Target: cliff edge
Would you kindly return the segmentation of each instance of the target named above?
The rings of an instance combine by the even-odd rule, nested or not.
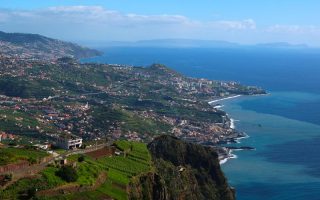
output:
[[[147,146],[152,155],[154,164],[154,171],[141,175],[138,177],[134,178],[129,187],[129,199],[148,199],[171,200],[209,199],[220,200],[235,200],[235,192],[228,184],[226,179],[220,167],[217,153],[213,149],[199,145],[182,141],[172,136],[165,135],[157,138]]]

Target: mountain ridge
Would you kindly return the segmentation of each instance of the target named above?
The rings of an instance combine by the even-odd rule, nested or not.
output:
[[[148,40],[128,41],[101,41],[97,42],[93,41],[89,42],[90,41],[80,42],[87,45],[98,48],[113,47],[148,47],[171,48],[273,48],[277,49],[282,48],[295,49],[314,48],[318,47],[312,47],[306,44],[297,44],[285,42],[271,42],[251,44],[243,44],[239,43],[220,40],[212,40],[190,39],[181,39],[170,38],[166,39],[152,39]]]
[[[0,30],[0,53],[7,55],[15,55],[21,57],[19,58],[36,59],[53,60],[62,57],[72,57],[78,59],[92,57],[101,55],[101,52],[81,46],[77,44],[56,39],[51,38],[37,34],[19,33],[7,33]]]

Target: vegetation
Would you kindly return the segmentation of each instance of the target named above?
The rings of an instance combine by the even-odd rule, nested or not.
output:
[[[66,195],[65,198],[68,199],[76,199],[80,197],[86,197],[89,199],[97,199],[105,197],[110,197],[121,200],[124,200],[128,198],[126,189],[128,185],[132,179],[134,177],[152,170],[151,156],[147,148],[146,144],[136,142],[132,142],[120,140],[114,144],[121,150],[126,153],[120,156],[106,157],[99,159],[96,161],[89,161],[93,163],[89,167],[96,166],[105,170],[106,170],[108,178],[99,188],[94,191],[83,192],[78,194]],[[85,157],[85,163],[92,159]]]
[[[66,184],[66,182],[62,177],[58,176],[57,175],[59,171],[59,168],[51,166],[49,166],[41,172],[42,178],[43,176],[43,181],[47,184],[48,188],[52,188],[61,185]]]
[[[39,176],[32,178],[23,178],[0,193],[0,199],[27,199],[33,197],[42,200],[55,200],[59,199],[63,200],[84,199],[103,199],[111,197],[115,199],[123,200],[130,199],[150,199],[150,198],[162,200],[169,198],[177,199],[181,198],[200,199],[221,199],[233,200],[234,196],[233,192],[228,185],[219,166],[217,155],[213,150],[198,145],[186,143],[172,137],[166,136],[162,136],[147,146],[146,144],[121,140],[113,144],[122,152],[121,156],[103,157],[96,160],[88,156],[82,155],[73,155],[68,157],[68,162],[74,166],[69,165],[60,167],[52,165],[43,170]],[[99,185],[94,189],[68,194],[57,194],[53,196],[38,195],[37,191],[41,191],[64,186],[68,186],[69,182],[80,187]],[[102,173],[107,173],[107,179],[99,183],[97,181]]]
[[[8,188],[2,191],[0,191],[0,199],[27,199],[28,195],[30,195],[30,191],[33,189],[45,189],[46,185],[43,181],[42,179],[24,178],[22,179],[21,179],[14,184],[9,186]]]
[[[7,33],[0,31],[0,40],[4,43],[0,52],[10,54],[26,54],[30,55],[30,58],[37,58],[44,59],[57,58],[65,56],[73,57],[78,58],[83,58],[96,56],[101,54],[100,52],[87,48],[79,46],[79,45],[67,42],[64,42],[36,34],[12,33]]]
[[[56,173],[57,177],[58,176],[67,182],[73,182],[77,181],[78,177],[77,170],[70,166],[63,166],[63,167],[59,169]]]
[[[78,158],[78,162],[82,162],[85,161],[85,157],[82,155]]]
[[[37,35],[21,34],[7,34],[0,31],[0,37],[9,48],[0,48],[0,54],[4,54],[0,60],[1,71],[0,84],[0,126],[2,131],[19,135],[18,140],[5,139],[13,146],[20,143],[20,139],[29,140],[29,144],[35,144],[35,138],[45,141],[61,134],[79,134],[90,148],[90,142],[112,140],[122,138],[148,142],[158,135],[171,132],[184,138],[207,140],[232,136],[233,131],[211,131],[219,128],[214,123],[225,121],[226,113],[213,108],[206,102],[210,99],[239,93],[244,94],[264,93],[264,91],[254,87],[246,87],[233,83],[188,78],[162,65],[155,64],[148,68],[97,64],[80,64],[74,59],[98,54],[98,52],[89,50],[70,43],[66,43]],[[231,192],[217,163],[217,155],[208,149],[186,144],[169,137],[158,139],[149,145],[152,157],[145,143],[118,140],[114,145],[117,149],[117,154],[110,157],[92,157],[88,155],[72,155],[68,157],[68,164],[52,163],[35,176],[21,179],[0,192],[0,199],[105,199],[109,197],[117,199],[144,199],[157,198],[161,200],[170,197],[177,199],[185,198],[196,199],[201,197],[218,199],[224,195],[231,198]],[[47,153],[29,148],[8,148],[0,150],[0,166],[25,160],[35,164]],[[26,51],[33,59],[21,59]],[[178,169],[183,165],[186,172],[182,175]],[[70,188],[81,192],[66,194]],[[48,198],[41,194],[48,191]],[[9,181],[14,176],[3,180]],[[203,134],[207,137],[197,137]],[[15,49],[20,49],[18,54]],[[127,191],[131,191],[129,197]]]
[[[130,142],[123,140],[119,140],[121,141],[117,141],[115,144],[118,148],[124,152],[127,157],[128,158],[134,161],[140,162],[144,164],[149,165],[151,164],[151,156],[145,144],[144,143],[140,143]]]
[[[153,192],[159,195],[156,190],[158,190],[165,186],[168,195],[173,199],[202,199],[233,200],[235,199],[233,190],[229,187],[226,179],[220,167],[217,153],[211,148],[195,144],[184,142],[171,136],[160,136],[147,146],[153,156],[157,174],[161,177],[162,181],[158,181],[159,187],[144,189]],[[133,191],[143,185],[154,185],[151,183],[148,184],[144,182],[154,180],[146,178],[141,178],[139,182],[132,185]],[[164,199],[159,197],[158,199]]]
[[[15,97],[30,98],[34,97],[38,98],[42,98],[54,95],[53,91],[47,86],[52,86],[54,85],[50,82],[46,81],[23,79],[19,77],[1,77],[0,80],[0,94],[2,94],[8,96]]]
[[[16,133],[29,132],[37,126],[39,125],[37,121],[28,114],[24,112],[20,111],[4,110],[0,110],[0,123],[1,131]]]
[[[95,160],[89,156],[83,155],[73,155],[68,157],[68,162],[70,165],[59,167],[60,166],[51,165],[45,168],[41,173],[39,177],[22,179],[10,186],[5,190],[0,193],[0,199],[16,199],[29,196],[33,194],[33,189],[35,188],[39,191],[60,187],[66,185],[70,182],[80,186],[91,186],[95,185],[98,178],[102,173],[107,173],[107,179],[96,189],[92,191],[90,190],[83,192],[71,194],[61,195],[51,197],[37,196],[38,199],[77,199],[82,198],[93,199],[97,199],[105,197],[110,197],[121,200],[127,199],[127,187],[133,178],[153,170],[152,165],[151,156],[145,143],[122,141],[116,141],[115,146],[124,153],[119,156],[105,157]]]
[[[109,126],[113,123],[117,122],[121,124],[120,126],[122,131],[126,132],[130,131],[132,132],[136,132],[142,135],[144,134],[154,136],[152,135],[157,135],[168,132],[171,128],[171,126],[155,120],[143,118],[129,111],[118,109],[112,109],[105,107],[100,107],[94,109],[93,115],[94,119],[93,126],[99,128],[97,127],[103,128],[101,127]]]
[[[18,161],[25,160],[30,161],[28,162],[34,163],[38,161],[40,161],[40,159],[48,155],[46,152],[32,149],[33,148],[1,148],[0,151],[0,166],[18,162]]]

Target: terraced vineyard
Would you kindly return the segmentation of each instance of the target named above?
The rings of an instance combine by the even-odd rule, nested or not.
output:
[[[146,144],[142,143],[134,142],[123,141],[119,141],[114,144],[123,152],[123,155],[111,157],[106,157],[98,160],[99,163],[108,168],[108,179],[106,183],[98,190],[102,193],[106,194],[117,199],[127,199],[127,195],[126,188],[129,183],[131,178],[145,172],[152,170],[151,156],[147,148]]]
[[[76,199],[104,199],[108,197],[111,197],[115,199],[124,200],[128,198],[127,190],[127,186],[130,182],[132,178],[146,172],[152,170],[151,156],[147,148],[146,144],[142,143],[125,141],[119,141],[114,144],[122,152],[119,156],[107,154],[103,157],[95,158],[88,155],[73,155],[68,157],[68,163],[75,164],[78,178],[75,182],[69,183],[57,176],[57,171],[59,170],[59,166],[50,165],[37,176],[33,178],[23,178],[8,188],[0,192],[0,199],[13,199],[27,196],[34,188],[38,188],[37,199],[63,199],[67,200]],[[70,194],[59,193],[59,188],[73,187],[72,186],[80,188],[85,187],[90,188],[94,187],[96,189],[90,189],[83,192],[74,192]],[[98,184],[96,182],[103,173],[108,177]],[[78,161],[80,157],[84,157],[82,161]],[[31,155],[30,152],[25,152]],[[12,149],[5,149],[8,151]]]
[[[115,144],[116,147],[124,153],[118,156],[106,157],[100,158],[96,160],[94,165],[101,167],[106,171],[108,177],[106,181],[98,188],[94,191],[90,191],[78,193],[70,195],[65,195],[62,199],[104,199],[107,197],[111,197],[115,199],[121,200],[125,200],[128,198],[127,193],[127,186],[131,180],[131,178],[138,175],[152,170],[151,156],[147,148],[146,144],[142,143],[125,141],[117,141]]]

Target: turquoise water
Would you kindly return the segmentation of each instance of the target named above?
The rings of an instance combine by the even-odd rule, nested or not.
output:
[[[105,56],[84,60],[91,62],[114,63],[142,66],[147,66],[153,63],[163,63],[188,76],[221,80],[235,80],[245,84],[262,86],[272,94],[266,96],[242,97],[235,99],[223,101],[224,108],[232,118],[236,119],[236,129],[245,132],[251,137],[241,140],[240,146],[248,146],[255,147],[256,151],[236,151],[237,159],[231,159],[222,167],[231,185],[235,187],[237,192],[237,199],[242,200],[320,200],[320,194],[320,77],[320,50],[249,49],[176,49],[154,48],[107,48]]]
[[[235,152],[238,158],[229,160],[226,164],[223,165],[223,169],[229,180],[230,184],[236,188],[237,192],[237,199],[244,200],[254,200],[263,199],[270,200],[275,199],[280,200],[284,199],[315,200],[320,199],[320,175],[319,171],[320,163],[320,159],[319,155],[320,149],[320,126],[315,124],[310,123],[287,118],[277,115],[258,112],[248,109],[251,104],[251,108],[260,107],[266,107],[264,103],[265,99],[270,104],[277,102],[284,107],[293,105],[284,103],[289,99],[294,102],[291,104],[306,102],[318,99],[318,95],[303,93],[277,92],[267,96],[243,97],[232,100],[227,100],[223,102],[224,108],[232,118],[236,119],[236,128],[247,133],[250,137],[241,141],[240,145],[257,147],[255,151],[239,151]],[[269,111],[272,112],[273,107],[269,107]],[[245,108],[241,107],[245,104]],[[278,100],[283,98],[283,101]]]

